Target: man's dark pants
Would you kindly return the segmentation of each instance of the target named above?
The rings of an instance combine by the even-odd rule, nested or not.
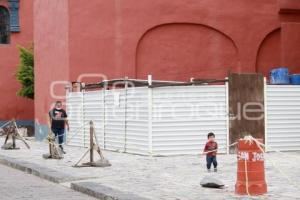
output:
[[[63,147],[62,146],[64,140],[64,137],[65,129],[61,128],[51,128],[52,131],[55,135],[55,137],[58,137],[58,142],[59,146]]]

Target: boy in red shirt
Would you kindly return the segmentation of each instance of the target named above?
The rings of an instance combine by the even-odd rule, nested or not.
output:
[[[203,153],[206,154],[207,169],[209,173],[210,172],[211,164],[213,164],[214,168],[214,172],[217,172],[217,162],[216,158],[218,146],[217,142],[215,142],[215,134],[211,132],[207,134],[208,140],[205,146]]]

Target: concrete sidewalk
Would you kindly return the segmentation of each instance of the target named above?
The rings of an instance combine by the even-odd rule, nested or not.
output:
[[[251,199],[246,197],[239,197],[234,194],[234,186],[236,178],[236,155],[218,155],[219,169],[217,175],[227,186],[223,189],[213,189],[203,188],[198,184],[202,178],[207,175],[205,168],[205,156],[199,156],[153,157],[147,157],[143,156],[104,151],[104,156],[111,162],[112,166],[105,168],[74,168],[72,167],[82,155],[86,149],[75,147],[65,146],[67,153],[64,159],[60,160],[44,160],[41,155],[48,152],[48,144],[40,142],[29,141],[31,148],[29,151],[20,141],[17,143],[21,150],[0,150],[0,163],[5,164],[60,184],[101,199],[127,199],[135,200],[139,199],[158,200],[189,200],[210,199]],[[287,153],[269,153],[265,155],[266,172],[268,188],[268,194],[260,197],[250,198],[254,199],[300,199],[300,168],[298,164],[300,161],[300,152],[291,152]],[[3,138],[0,138],[0,144],[3,144]]]

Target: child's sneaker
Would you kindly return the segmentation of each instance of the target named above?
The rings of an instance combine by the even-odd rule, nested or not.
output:
[[[211,172],[211,169],[207,169],[207,172]]]
[[[214,168],[214,172],[217,172],[217,168]]]

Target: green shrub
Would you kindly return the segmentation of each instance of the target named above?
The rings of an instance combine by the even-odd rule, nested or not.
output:
[[[22,87],[21,88],[17,93],[18,96],[25,97],[30,99],[34,99],[34,61],[33,46],[31,46],[27,48],[19,46],[18,45],[20,61],[16,75],[17,80],[19,81]]]

